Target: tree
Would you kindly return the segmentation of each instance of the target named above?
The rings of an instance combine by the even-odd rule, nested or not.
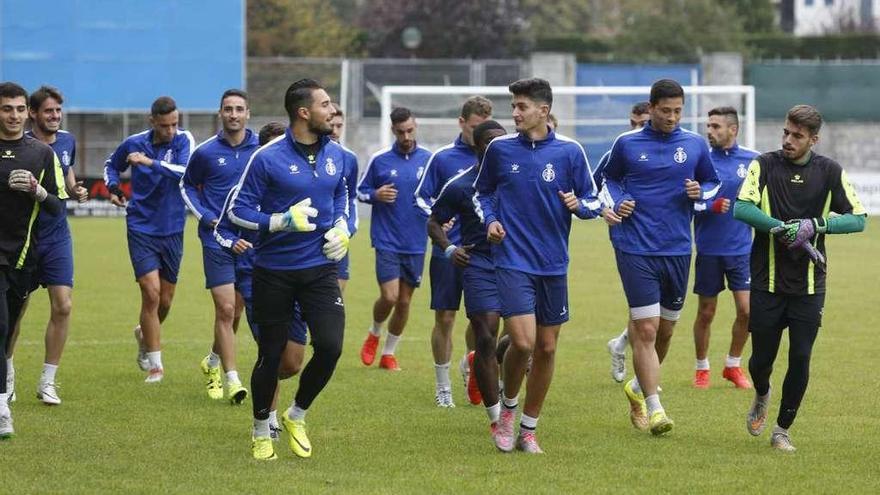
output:
[[[248,27],[247,38],[249,56],[279,56],[336,57],[346,55],[358,55],[358,31],[342,22],[334,7],[321,0],[256,0],[247,2]]]
[[[722,0],[721,3],[733,9],[742,23],[742,26],[745,32],[752,34],[773,32],[776,28],[775,23],[775,8],[771,0]]]

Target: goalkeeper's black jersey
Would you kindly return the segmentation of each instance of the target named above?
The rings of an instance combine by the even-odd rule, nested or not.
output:
[[[827,218],[830,212],[841,214],[865,214],[865,211],[841,166],[833,160],[814,153],[805,165],[797,165],[786,159],[781,150],[762,154],[752,161],[738,198],[753,203],[769,216],[784,221],[792,219]],[[803,249],[790,250],[770,234],[756,232],[751,249],[751,289],[794,295],[825,293],[825,272],[814,264]],[[812,243],[820,252],[825,253],[824,235],[818,235]]]
[[[0,140],[0,266],[8,266],[14,268],[20,268],[25,265],[32,250],[33,237],[39,205],[30,194],[11,190],[8,185],[9,175],[13,170],[22,169],[30,171],[40,182],[50,195],[59,195],[60,190],[64,198],[64,181],[59,163],[51,147],[32,137],[25,136],[20,139],[10,141]]]

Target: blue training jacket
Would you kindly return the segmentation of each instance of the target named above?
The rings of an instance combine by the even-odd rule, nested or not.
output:
[[[430,151],[418,145],[408,153],[402,153],[396,142],[390,147],[379,151],[372,156],[358,185],[358,201],[372,204],[371,231],[371,242],[374,249],[402,254],[425,254],[427,238],[427,213],[417,206],[412,199],[431,155]],[[395,202],[390,203],[375,201],[375,190],[385,184],[394,184],[398,194]]]
[[[194,139],[190,132],[179,129],[170,143],[153,144],[153,131],[149,130],[130,136],[121,143],[105,162],[104,173],[105,184],[109,187],[119,184],[119,175],[130,167],[125,158],[132,152],[142,152],[153,161],[151,166],[138,165],[133,167],[131,173],[131,181],[132,195],[127,206],[127,227],[133,231],[154,236],[165,236],[184,232],[186,208],[179,192],[179,182],[185,171],[185,166],[194,147]]]
[[[344,155],[342,147],[325,136],[320,138],[320,148],[312,165],[299,149],[289,128],[285,133],[260,148],[251,156],[228,208],[229,217],[238,227],[261,232],[255,243],[255,266],[267,269],[297,270],[334,263],[323,255],[324,234],[340,221],[348,222],[348,194],[344,177]],[[313,232],[269,232],[270,214],[286,212],[290,206],[311,197],[311,205],[319,214],[309,221],[318,227]]]
[[[497,220],[504,228],[506,236],[501,244],[493,245],[493,257],[497,267],[517,270],[538,275],[563,275],[568,271],[568,238],[570,231],[572,214],[559,197],[559,192],[574,192],[579,201],[579,210],[573,214],[583,219],[597,217],[601,212],[601,206],[584,149],[578,142],[550,131],[544,140],[532,141],[520,133],[510,134],[496,138],[488,146],[476,181],[474,201],[477,212],[486,226]]]
[[[757,151],[734,144],[730,149],[712,148],[711,159],[721,182],[721,186],[716,196],[716,201],[725,198],[730,200],[730,208],[727,213],[719,214],[712,212],[711,203],[702,202],[695,204],[694,231],[696,245],[698,254],[725,256],[747,255],[751,253],[752,229],[748,224],[736,220],[733,216],[733,208],[740,187],[747,174],[750,162],[759,154]]]
[[[41,208],[38,215],[37,228],[35,236],[39,244],[44,244],[63,241],[69,239],[71,235],[66,217],[68,212],[65,206],[59,215],[50,215],[45,208]],[[50,146],[58,157],[65,183],[69,170],[75,166],[75,154],[76,142],[73,134],[59,129],[56,134],[56,140]],[[26,135],[36,138],[31,131],[26,131]]]
[[[346,186],[348,191],[349,205],[348,227],[351,237],[357,232],[359,224],[359,219],[357,209],[357,196],[358,166],[358,162],[356,154],[344,146],[340,145],[343,150],[345,158],[344,165],[344,176],[346,180]]]
[[[616,211],[621,202],[628,199],[636,200],[635,212],[620,224],[611,228],[611,240],[615,248],[627,253],[654,256],[690,255],[691,251],[691,220],[694,210],[694,201],[688,198],[685,188],[685,179],[695,180],[700,183],[702,191],[701,200],[708,201],[714,198],[721,184],[712,163],[708,144],[701,135],[677,127],[670,135],[655,131],[649,123],[644,128],[626,132],[617,137],[612,147],[605,171],[605,186],[602,192],[603,203]]]
[[[185,203],[199,221],[198,234],[204,248],[221,249],[213,237],[213,222],[219,219],[222,206],[232,188],[240,179],[245,166],[258,147],[258,136],[248,128],[244,140],[233,148],[225,138],[222,131],[198,145],[192,153],[183,176],[179,182],[180,193]]]
[[[473,197],[475,193],[474,182],[477,177],[477,166],[472,166],[449,179],[441,189],[432,208],[432,216],[442,224],[447,222],[451,219],[457,217],[461,232],[460,243],[452,242],[460,247],[467,246],[474,246],[469,250],[470,258],[469,266],[477,267],[494,271],[494,263],[492,259],[491,246],[487,238],[487,229],[476,212]]]

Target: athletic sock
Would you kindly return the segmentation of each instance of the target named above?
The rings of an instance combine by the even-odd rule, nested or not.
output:
[[[509,398],[505,396],[503,396],[503,401],[502,401],[505,408],[510,409],[516,409],[518,406],[518,396],[511,398]]]
[[[493,405],[486,407],[486,411],[490,421],[490,423],[496,423],[499,421],[501,409],[501,402],[498,402]]]
[[[6,359],[7,365],[7,373],[14,373],[14,371],[13,358],[11,357]]]
[[[772,434],[785,434],[789,433],[787,428],[783,428],[777,424],[778,425],[775,425],[772,431]]]
[[[236,370],[226,371],[226,379],[227,383],[240,383],[240,379],[237,371]]]
[[[663,411],[663,407],[660,403],[659,395],[654,394],[649,396],[645,397],[645,402],[647,407],[647,411],[649,418],[655,411]]]
[[[379,322],[373,322],[371,327],[369,329],[369,333],[377,337],[381,335],[382,330],[382,326],[383,324]]]
[[[614,339],[613,347],[615,352],[620,353],[624,353],[628,344],[628,328],[624,328],[622,333]]]
[[[525,430],[534,432],[537,426],[538,418],[529,416],[523,413],[521,416],[520,426],[521,430]]]
[[[254,418],[253,423],[253,437],[270,437],[270,419],[261,420]]]
[[[396,350],[397,345],[400,338],[400,335],[394,335],[389,333],[386,338],[386,339],[382,353],[382,355],[394,355]]]
[[[58,365],[53,365],[48,363],[44,363],[43,368],[40,379],[40,383],[55,383],[55,377]]]
[[[708,358],[704,359],[696,359],[696,364],[695,366],[696,370],[710,370],[710,366]]]
[[[451,384],[449,374],[450,362],[443,364],[434,364],[436,386],[436,390],[451,390]]]
[[[277,427],[278,425],[277,412],[276,410],[272,410],[269,412],[269,416],[268,420],[270,425],[273,426]]]
[[[8,411],[8,397],[10,392],[11,394],[11,390],[6,393],[0,393],[0,412]]]
[[[725,367],[732,368],[742,367],[741,366],[742,357],[734,357],[730,355],[727,355],[725,362]]]
[[[639,382],[637,377],[634,377],[632,381],[632,389],[635,394],[639,394],[642,393]]]
[[[294,421],[299,421],[304,420],[305,416],[306,416],[307,410],[301,408],[297,405],[295,401],[294,401],[291,406],[288,414],[288,418]]]
[[[219,366],[221,362],[221,359],[219,355],[212,351],[209,353],[208,357],[208,361],[207,363],[209,368],[215,368]]]
[[[152,352],[147,352],[146,356],[150,364],[150,369],[163,369],[161,357],[161,351],[156,351]]]

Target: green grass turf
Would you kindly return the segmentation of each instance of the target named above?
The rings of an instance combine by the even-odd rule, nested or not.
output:
[[[75,239],[76,277],[72,329],[58,375],[62,406],[47,408],[33,397],[43,358],[43,330],[48,313],[46,291],[35,293],[15,358],[19,398],[13,407],[17,437],[0,445],[0,493],[489,493],[501,490],[529,493],[639,492],[656,493],[876,492],[879,485],[874,447],[880,442],[877,385],[873,377],[879,349],[876,283],[880,276],[875,257],[880,250],[880,231],[869,228],[865,234],[829,238],[830,286],[823,327],[815,348],[810,387],[791,435],[799,452],[788,456],[771,450],[767,433],[754,439],[745,432],[744,415],[753,393],[734,389],[720,377],[733,311],[730,293],[722,293],[710,355],[715,370],[711,390],[692,389],[693,348],[691,330],[697,299],[690,295],[663,372],[664,404],[677,427],[664,439],[638,433],[630,426],[622,387],[610,380],[605,342],[621,330],[627,313],[605,226],[597,222],[576,222],[571,238],[572,263],[569,280],[572,320],[562,330],[555,377],[538,427],[545,456],[499,455],[491,444],[484,408],[469,406],[456,371],[452,371],[456,409],[440,410],[433,404],[434,378],[429,339],[433,318],[428,309],[428,279],[415,295],[410,321],[397,353],[404,372],[393,374],[362,366],[357,356],[377,293],[366,222],[353,241],[353,277],[346,292],[347,330],[343,355],[332,381],[307,416],[315,454],[308,460],[295,459],[283,443],[277,444],[279,461],[260,464],[250,459],[251,401],[239,407],[206,399],[198,363],[210,346],[213,310],[203,284],[201,253],[192,220],[188,226],[182,271],[173,309],[163,328],[165,379],[160,385],[147,386],[134,362],[135,344],[131,334],[140,307],[127,255],[124,222],[120,219],[71,219]],[[247,383],[256,348],[245,326],[239,334],[239,364]],[[784,342],[772,383],[779,392],[787,360]],[[463,352],[463,314],[456,323],[454,365]],[[288,380],[283,387],[283,403],[290,401],[296,383]],[[776,393],[770,415],[775,418],[779,397]]]

